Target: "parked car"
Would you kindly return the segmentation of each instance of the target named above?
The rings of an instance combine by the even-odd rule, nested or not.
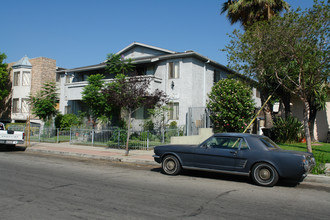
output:
[[[306,177],[308,173],[315,165],[315,160],[312,153],[283,150],[267,137],[258,135],[238,133],[222,133],[220,134],[215,134],[199,145],[170,145],[156,146],[154,149],[154,160],[162,165],[162,169],[165,174],[172,175],[177,175],[183,169],[200,170],[217,172],[250,176],[257,185],[266,186],[272,186],[276,184],[280,178],[292,179],[297,181],[301,181]]]
[[[18,131],[9,130],[5,130],[5,128],[4,124],[0,122],[0,146],[3,145],[11,146],[15,146],[17,144],[24,144],[24,132]]]

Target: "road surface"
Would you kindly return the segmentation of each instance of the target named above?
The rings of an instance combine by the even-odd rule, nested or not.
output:
[[[0,156],[0,219],[92,219],[264,219],[328,219],[330,215],[330,185],[304,183],[294,186],[285,182],[270,188],[256,186],[247,178],[218,174],[187,171],[181,175],[175,176],[168,176],[161,173],[159,167],[147,166],[139,166],[96,160],[66,158],[58,156],[47,156],[16,151],[1,151]]]

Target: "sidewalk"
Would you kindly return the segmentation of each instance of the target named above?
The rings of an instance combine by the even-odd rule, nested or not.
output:
[[[113,161],[132,163],[138,164],[153,165],[157,165],[152,156],[154,151],[140,150],[130,150],[128,156],[125,156],[125,150],[121,149],[115,149],[103,147],[96,146],[71,145],[67,142],[61,143],[57,143],[31,142],[31,146],[26,148],[25,152],[38,152],[71,156],[87,158],[108,160]]]
[[[35,142],[31,142],[31,146],[26,148],[25,152],[38,152],[45,153],[62,155],[87,158],[96,159],[101,159],[105,160],[123,162],[136,164],[141,165],[152,165],[161,166],[155,162],[152,156],[154,154],[153,150],[130,150],[128,156],[125,156],[125,150],[121,149],[115,149],[103,147],[88,146],[78,145],[71,145],[67,142],[61,143],[53,143]],[[305,178],[304,182],[313,182],[317,183],[330,184],[330,176],[320,175],[314,175],[310,174]],[[330,164],[326,164],[328,173],[330,171]]]

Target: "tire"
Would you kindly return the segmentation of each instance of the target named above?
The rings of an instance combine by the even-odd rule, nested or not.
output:
[[[252,167],[252,178],[253,180],[257,185],[270,187],[275,185],[278,182],[279,178],[278,172],[276,170],[272,165],[265,163],[258,163]]]
[[[181,165],[179,161],[176,157],[172,155],[168,155],[167,157],[166,155],[162,162],[162,169],[165,174],[170,175],[177,175],[181,170]]]

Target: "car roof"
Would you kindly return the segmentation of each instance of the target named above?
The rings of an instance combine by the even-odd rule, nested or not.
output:
[[[218,133],[214,134],[214,136],[219,137],[227,136],[228,138],[228,136],[231,137],[259,137],[259,138],[264,136],[255,134],[243,133],[234,133],[228,132],[230,133]]]

